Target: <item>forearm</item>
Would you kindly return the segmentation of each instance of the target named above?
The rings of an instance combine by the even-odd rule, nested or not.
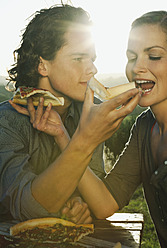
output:
[[[58,136],[54,136],[54,139],[55,141],[59,147],[61,151],[64,151],[65,147],[66,148],[70,141],[70,137],[64,127],[64,132]]]
[[[35,199],[44,207],[50,212],[55,212],[59,211],[75,190],[77,186],[80,179],[89,163],[92,156],[93,150],[89,150],[89,146],[87,146],[85,140],[74,135],[72,139],[60,156],[42,173],[33,181],[32,186],[32,193]]]
[[[117,110],[118,107],[138,93],[137,90],[126,94],[118,99],[105,102],[99,106],[93,104],[93,93],[88,89],[85,99],[80,120],[78,127],[69,144],[55,162],[50,165],[45,171],[35,178],[32,184],[32,193],[35,199],[46,209],[51,212],[58,212],[72,194],[76,188],[89,163],[93,153],[96,147],[107,139],[116,131],[124,117],[136,106],[139,97],[137,96],[130,100],[126,106]],[[48,120],[47,125],[41,125],[48,134],[55,136],[55,131],[57,130],[57,122],[56,118],[52,118],[55,120],[54,125],[53,124],[51,116],[52,112],[46,113],[50,118]],[[113,200],[108,191],[107,192],[107,200],[113,204]],[[102,196],[98,197],[103,200],[104,196],[99,187],[98,190]],[[98,212],[95,207],[94,213],[98,216]],[[40,124],[34,126],[39,130]],[[90,193],[92,194],[96,194],[96,190]],[[91,201],[90,197],[87,202]],[[55,117],[55,113],[53,113],[53,117]],[[58,124],[61,125],[60,120]],[[62,150],[65,144],[61,148]]]
[[[103,182],[88,168],[87,168],[79,183],[78,188],[82,196],[95,216],[100,219],[104,219],[112,214],[119,209],[117,202],[114,199],[108,190]]]

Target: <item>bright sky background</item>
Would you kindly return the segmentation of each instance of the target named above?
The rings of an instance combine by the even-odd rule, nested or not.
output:
[[[141,0],[137,1],[133,0],[70,0],[75,7],[80,6],[89,12],[96,28],[95,27],[97,58],[96,65],[98,69],[99,73],[124,73],[126,62],[126,51],[127,41],[131,23],[135,19],[146,12],[154,10],[167,10],[167,0]],[[13,52],[19,45],[21,37],[21,30],[24,29],[28,22],[27,20],[33,13],[42,8],[46,8],[56,4],[60,3],[60,0],[0,0],[0,71],[0,75],[7,76],[7,71],[13,63]],[[64,0],[64,3],[68,1]]]

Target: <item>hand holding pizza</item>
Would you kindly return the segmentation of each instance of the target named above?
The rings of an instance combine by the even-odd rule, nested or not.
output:
[[[88,86],[87,88],[83,109],[78,128],[75,134],[78,134],[86,140],[88,149],[92,152],[98,145],[106,140],[112,136],[119,127],[122,121],[126,116],[132,112],[138,103],[141,95],[138,89],[132,89],[113,98],[109,100],[97,105],[93,103],[94,95],[92,90]]]
[[[10,100],[9,101],[13,108],[14,108],[20,113],[25,115],[30,116],[30,122],[32,123],[33,127],[50,135],[53,136],[56,142],[59,146],[61,150],[65,150],[64,149],[67,145],[70,139],[69,135],[68,134],[59,115],[56,111],[52,109],[52,104],[48,104],[45,111],[43,107],[44,105],[44,100],[41,96],[40,101],[38,106],[36,110],[34,106],[31,97],[27,100],[28,103],[27,108],[25,108],[21,106],[14,103]]]
[[[63,207],[62,212],[62,216],[66,216],[64,217],[68,219],[68,220],[74,222],[72,223],[79,224],[83,223],[85,224],[92,223],[92,218],[90,214],[90,211],[88,207],[87,203],[84,202],[81,197],[77,196],[74,197],[73,197],[67,201],[65,207]]]

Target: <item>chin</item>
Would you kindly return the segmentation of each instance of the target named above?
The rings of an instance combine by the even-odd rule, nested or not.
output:
[[[144,107],[145,108],[150,107],[152,103],[149,101],[143,100],[141,99],[138,104],[140,107]]]
[[[85,96],[84,97],[82,96],[77,96],[72,98],[73,101],[84,102]]]
[[[84,99],[86,98],[80,98],[75,101],[84,102]]]

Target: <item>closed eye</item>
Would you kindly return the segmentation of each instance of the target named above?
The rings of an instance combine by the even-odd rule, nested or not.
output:
[[[132,58],[128,58],[128,62],[134,62],[136,59],[136,57],[130,57]]]
[[[133,62],[137,59],[137,55],[133,52],[132,52],[129,50],[128,49],[126,54],[127,56],[128,62]]]
[[[83,59],[82,57],[77,57],[79,58],[74,58],[75,61],[81,62]]]
[[[162,58],[159,56],[149,56],[149,59],[152,60],[160,60]]]

